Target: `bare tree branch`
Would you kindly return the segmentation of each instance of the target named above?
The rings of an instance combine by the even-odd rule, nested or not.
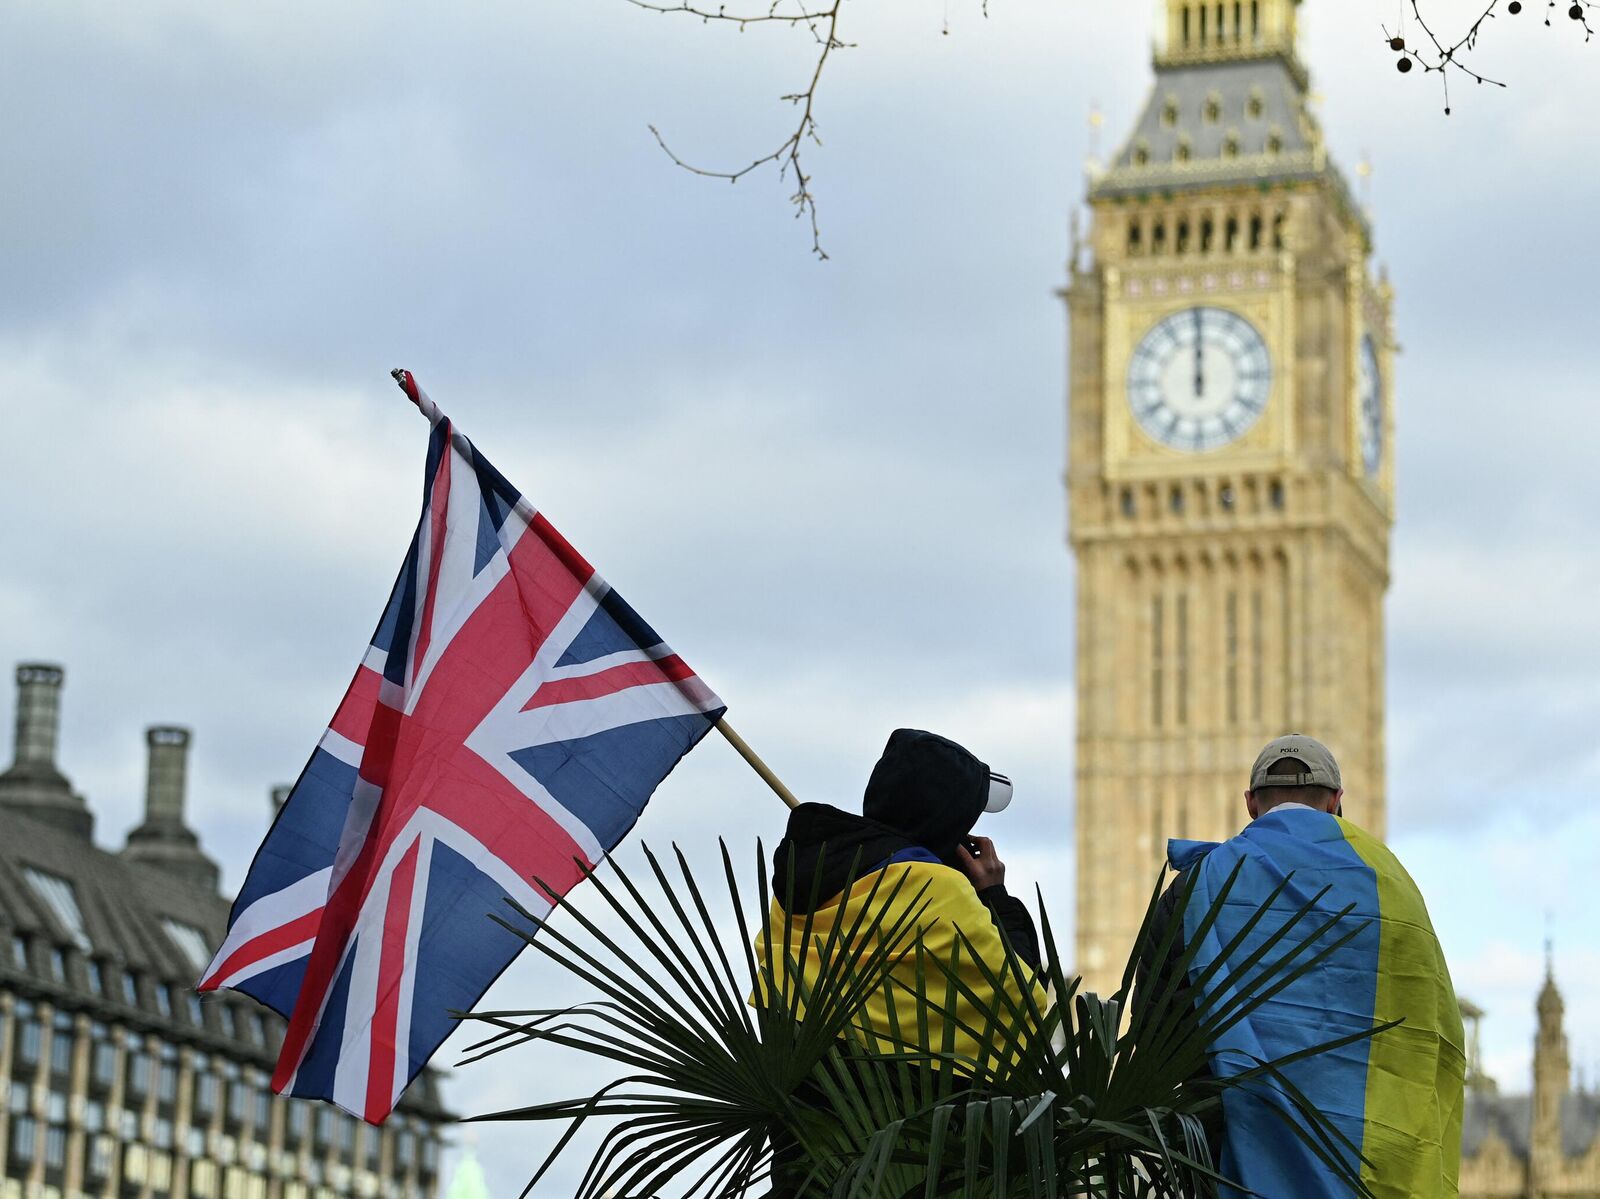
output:
[[[628,0],[637,7],[662,13],[687,14],[706,22],[717,21],[734,24],[742,30],[746,25],[774,23],[807,28],[819,49],[806,89],[780,97],[799,109],[799,119],[792,132],[776,149],[735,170],[713,170],[690,164],[672,150],[654,124],[649,127],[659,145],[675,165],[697,175],[735,182],[766,164],[778,164],[781,178],[793,177],[795,190],[790,198],[798,219],[806,219],[811,227],[813,252],[821,261],[829,258],[822,246],[816,200],[802,160],[802,151],[809,145],[821,146],[814,114],[818,85],[832,52],[850,47],[837,37],[838,19],[844,0],[809,7],[801,0],[772,0],[765,12],[730,11],[725,4],[712,11],[690,3],[662,4],[646,0]]]
[[[1391,32],[1384,26],[1384,37],[1391,49],[1401,55],[1397,65],[1402,73],[1408,73],[1417,65],[1426,73],[1440,74],[1444,97],[1444,111],[1447,116],[1452,110],[1449,86],[1451,69],[1478,83],[1504,88],[1508,85],[1500,80],[1489,78],[1467,64],[1463,56],[1476,50],[1489,21],[1497,19],[1502,9],[1510,16],[1518,16],[1524,8],[1523,0],[1492,0],[1458,40],[1448,45],[1438,37],[1423,15],[1419,0],[1409,0],[1413,18],[1432,46],[1432,51],[1407,45],[1402,31]],[[1551,16],[1560,4],[1566,4],[1566,15],[1583,27],[1586,42],[1595,35],[1589,21],[1589,12],[1597,7],[1595,0],[1546,0],[1545,26],[1552,25]]]

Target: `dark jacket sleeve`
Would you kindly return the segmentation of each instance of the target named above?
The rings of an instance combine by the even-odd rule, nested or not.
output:
[[[1018,959],[1037,972],[1040,968],[1041,960],[1039,941],[1033,920],[1024,903],[1008,893],[1002,884],[984,889],[978,894],[995,924],[1001,931]]]
[[[1198,995],[1187,976],[1187,972],[1179,973],[1179,964],[1185,953],[1182,899],[1188,881],[1180,873],[1162,894],[1151,919],[1147,939],[1141,947],[1136,969],[1136,982],[1132,1000],[1135,1011],[1156,1003],[1170,989],[1173,996],[1171,1010],[1194,1009]],[[1223,1111],[1219,1103],[1200,1117],[1213,1153],[1220,1152],[1223,1133]],[[1213,1076],[1208,1059],[1202,1056],[1193,1078],[1208,1078]],[[1164,954],[1159,952],[1169,929],[1173,932],[1171,943]]]
[[[1185,881],[1181,874],[1170,883],[1157,902],[1145,942],[1140,948],[1136,971],[1135,1000],[1141,1004],[1149,1002],[1175,984],[1180,994],[1180,1003],[1192,1002],[1188,979],[1174,979],[1178,964],[1185,951],[1180,903]],[[1172,941],[1163,955],[1160,951],[1169,929],[1173,931]]]

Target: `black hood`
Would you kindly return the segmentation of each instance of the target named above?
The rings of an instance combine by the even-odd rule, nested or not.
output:
[[[893,856],[917,845],[902,834],[866,818],[826,805],[808,802],[795,809],[790,816],[785,836],[775,852],[772,881],[773,896],[790,914],[804,914],[841,893],[854,875],[857,879],[872,872]]]
[[[968,837],[989,801],[990,768],[961,746],[933,733],[902,729],[894,732],[870,777],[863,800],[863,816],[877,824],[899,832],[912,843],[928,849],[947,864],[955,865],[955,848]]]

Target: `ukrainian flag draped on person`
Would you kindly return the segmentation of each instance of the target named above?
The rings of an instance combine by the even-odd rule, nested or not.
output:
[[[1208,1049],[1212,1070],[1223,1078],[1308,1048],[1399,1020],[1398,1026],[1284,1067],[1284,1076],[1327,1116],[1360,1155],[1360,1177],[1379,1199],[1439,1199],[1457,1194],[1465,1059],[1462,1023],[1449,972],[1419,890],[1399,862],[1379,840],[1338,816],[1296,805],[1267,811],[1227,844],[1170,841],[1169,857],[1174,868],[1199,871],[1184,913],[1184,940],[1196,947],[1189,977],[1196,979],[1226,951],[1229,963],[1240,964],[1326,887],[1315,909],[1328,915],[1351,909],[1312,952],[1359,928],[1355,937],[1220,1036]],[[1284,1121],[1298,1118],[1284,1093],[1271,1084],[1231,1089],[1224,1094],[1225,1133],[1221,1169],[1225,1175],[1270,1199],[1342,1199],[1351,1192]],[[1292,952],[1322,921],[1302,922],[1268,952],[1268,961]],[[1227,947],[1282,884],[1270,912],[1229,953]],[[1204,921],[1237,867],[1238,874],[1211,928]],[[1352,1169],[1358,1164],[1354,1153],[1338,1150]]]

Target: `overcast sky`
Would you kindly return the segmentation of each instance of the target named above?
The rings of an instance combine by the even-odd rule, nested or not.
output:
[[[235,888],[267,821],[267,787],[295,776],[358,660],[415,523],[426,428],[385,373],[402,364],[732,705],[731,719],[802,797],[852,804],[888,730],[912,724],[948,732],[1018,779],[1019,802],[994,831],[1021,887],[1037,881],[1063,924],[1071,902],[1073,575],[1063,521],[1064,272],[1069,215],[1081,200],[1091,102],[1107,113],[1105,151],[1130,127],[1150,82],[1148,6],[1008,0],[850,5],[818,105],[824,146],[807,151],[831,262],[815,262],[774,171],[728,186],[673,169],[647,131],[654,122],[685,158],[738,166],[781,141],[810,59],[805,37],[708,27],[608,0],[229,5],[170,0],[115,6],[36,0],[9,6],[0,56],[0,397],[8,442],[0,480],[0,662],[45,658],[67,666],[62,762],[114,847],[140,818],[144,726],[193,726],[191,819]],[[1395,0],[1309,4],[1305,47],[1333,148],[1348,169],[1368,154],[1379,252],[1398,288],[1400,510],[1389,611],[1390,833],[1428,898],[1461,992],[1488,1008],[1487,1063],[1507,1090],[1525,1090],[1547,919],[1576,1059],[1591,1076],[1600,1062],[1600,934],[1593,925],[1600,780],[1600,548],[1592,215],[1600,206],[1600,161],[1592,152],[1600,60],[1568,21],[1499,20],[1475,62],[1511,89],[1461,85],[1447,119],[1433,78],[1399,76],[1379,34]],[[743,851],[781,834],[783,809],[714,739],[668,780],[636,835],[710,860],[718,833]],[[536,1055],[450,1073],[446,1099],[464,1114],[556,1097]],[[479,1146],[496,1196],[519,1190],[545,1140],[491,1125]],[[532,1007],[575,993],[528,960],[504,977],[491,1002]],[[571,1195],[570,1172],[539,1193]]]

